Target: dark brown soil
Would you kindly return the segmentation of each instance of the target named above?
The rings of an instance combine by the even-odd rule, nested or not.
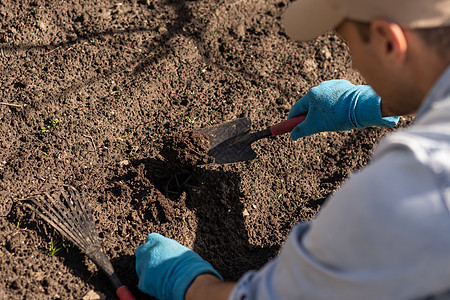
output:
[[[210,163],[214,163],[214,158],[209,156],[208,154],[210,147],[209,139],[207,135],[194,131],[187,131],[185,132],[175,133],[163,139],[163,147],[160,153],[166,160],[169,163],[173,165],[192,166],[200,165]]]
[[[331,32],[311,42],[296,44],[284,34],[279,20],[290,0],[211,1],[207,0],[126,0],[122,1],[94,0],[0,0],[0,121],[0,299],[80,299],[91,290],[103,293],[110,299],[116,298],[107,279],[83,254],[44,223],[23,208],[22,198],[60,188],[65,184],[85,188],[103,245],[121,279],[140,300],[148,298],[137,289],[137,277],[134,270],[134,251],[150,232],[159,232],[191,248],[213,264],[226,279],[235,280],[247,270],[260,267],[276,254],[294,223],[313,218],[325,200],[349,174],[367,163],[374,145],[387,130],[369,129],[335,133],[322,133],[293,142],[287,135],[259,141],[253,145],[258,157],[252,161],[226,165],[200,164],[204,158],[194,144],[177,144],[168,137],[247,116],[253,121],[253,130],[260,130],[285,119],[291,106],[312,87],[324,80],[342,78],[357,83],[364,82],[351,68],[350,57],[345,44]],[[180,152],[165,157],[160,154],[163,149],[184,148],[199,156],[180,162]],[[50,250],[52,241],[62,248],[51,257]]]

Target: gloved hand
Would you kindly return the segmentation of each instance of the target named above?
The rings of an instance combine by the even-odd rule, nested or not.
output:
[[[156,233],[152,233],[147,236],[145,244],[139,246],[135,251],[136,261],[136,269],[139,280],[138,286],[140,290],[162,300],[169,299],[183,300],[187,289],[197,276],[207,273],[213,274],[222,279],[220,275],[212,266],[193,251],[185,247],[173,240]]]
[[[370,86],[364,85],[355,85],[345,80],[332,80],[325,81],[313,88],[303,97],[293,105],[288,115],[288,119],[307,113],[305,120],[294,128],[291,133],[291,139],[296,140],[302,137],[325,131],[341,131],[356,128],[363,128],[373,126],[392,127],[396,125],[399,119],[398,117],[382,117],[380,104],[381,99]]]

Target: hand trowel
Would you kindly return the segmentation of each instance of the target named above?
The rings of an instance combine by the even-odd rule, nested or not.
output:
[[[255,159],[257,155],[251,147],[252,143],[261,139],[273,136],[277,136],[286,133],[290,132],[300,123],[305,119],[306,115],[301,115],[287,120],[260,131],[251,132],[251,120],[248,118],[241,118],[222,124],[210,127],[203,128],[197,131],[209,137],[210,145],[208,155],[215,159],[215,163],[220,164],[231,163]]]

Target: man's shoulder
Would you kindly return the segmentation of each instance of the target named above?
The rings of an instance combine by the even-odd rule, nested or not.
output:
[[[375,161],[382,159],[388,159],[393,156],[393,153],[398,153],[408,159],[411,163],[420,164],[426,167],[433,173],[447,173],[448,184],[450,185],[450,113],[449,110],[447,117],[448,120],[442,120],[438,122],[422,123],[416,124],[404,130],[392,134],[386,137],[379,145],[376,149],[373,157]]]
[[[397,227],[400,223],[404,226],[414,228],[417,221],[415,218],[419,215],[433,215],[433,218],[428,218],[429,224],[421,224],[426,226],[440,222],[442,217],[446,222],[450,222],[447,215],[450,208],[450,194],[446,192],[450,187],[450,142],[444,142],[440,139],[432,136],[417,134],[411,130],[395,133],[388,137],[377,147],[372,160],[366,167],[353,174],[329,200],[325,206],[327,214],[335,215],[338,220],[344,215],[354,216],[358,218],[364,215],[364,224],[368,226],[380,226],[380,219],[388,227]],[[364,230],[364,225],[359,229]]]

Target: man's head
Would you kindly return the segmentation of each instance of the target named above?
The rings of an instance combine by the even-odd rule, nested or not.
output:
[[[297,40],[307,40],[315,37],[331,29],[335,29],[348,43],[352,56],[353,65],[383,99],[383,115],[401,115],[414,113],[418,108],[431,87],[442,72],[450,63],[449,37],[450,33],[450,0],[295,0],[288,9],[285,15],[284,20],[287,33]],[[446,39],[439,39],[442,35]]]

